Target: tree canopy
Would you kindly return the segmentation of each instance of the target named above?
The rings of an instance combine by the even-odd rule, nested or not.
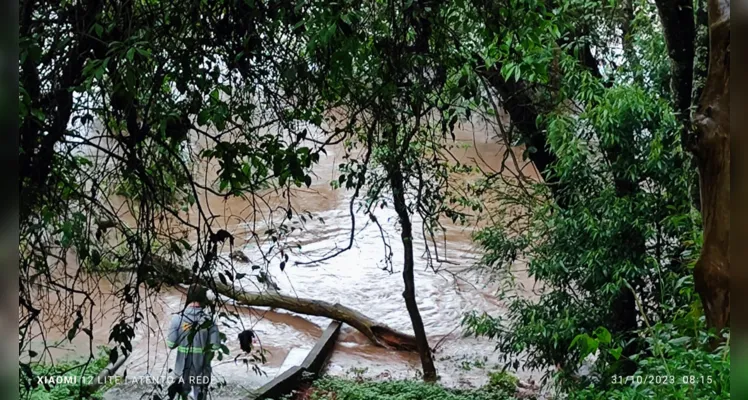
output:
[[[729,335],[729,58],[729,5],[717,0],[462,0],[348,1],[312,0],[62,1],[25,0],[20,3],[19,103],[20,221],[20,353],[26,353],[34,326],[41,326],[42,293],[73,299],[66,308],[68,337],[92,333],[87,321],[96,288],[84,283],[86,277],[119,272],[122,283],[116,294],[121,304],[111,339],[124,353],[130,350],[134,330],[148,315],[147,295],[177,282],[162,260],[190,267],[194,277],[216,287],[244,278],[220,254],[233,251],[234,236],[206,206],[210,199],[242,198],[256,210],[250,235],[265,263],[256,267],[267,284],[270,260],[290,261],[282,240],[305,215],[291,206],[290,191],[313,184],[312,168],[333,145],[346,149],[334,186],[353,193],[348,210],[353,220],[348,245],[328,257],[352,248],[358,211],[379,225],[372,209],[394,207],[404,250],[404,297],[426,380],[436,380],[437,373],[418,307],[413,274],[413,219],[422,220],[429,263],[440,261],[437,249],[428,242],[441,233],[445,219],[472,225],[476,210],[491,217],[473,237],[484,253],[477,269],[502,283],[508,313],[494,317],[477,310],[463,319],[467,331],[495,339],[507,365],[556,370],[559,386],[585,398],[672,395],[658,389],[617,387],[610,377],[663,372],[683,376],[716,369],[715,381],[698,389],[707,397],[729,394],[729,351],[723,342]],[[509,148],[499,171],[462,164],[451,155],[455,127],[477,121],[488,121],[495,130],[494,140]],[[530,276],[544,286],[536,301],[517,295],[512,267],[519,260],[527,263]],[[590,375],[577,375],[587,355],[599,352]],[[535,166],[539,180],[523,174],[525,163]],[[21,361],[22,378],[31,383],[29,363]],[[453,178],[467,172],[479,177],[467,183]],[[74,254],[79,268],[68,267],[68,254]],[[385,259],[392,263],[392,249],[385,245]]]

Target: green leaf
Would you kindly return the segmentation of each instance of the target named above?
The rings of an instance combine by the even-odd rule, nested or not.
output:
[[[77,332],[78,326],[77,324],[74,324],[72,328],[68,330],[67,335],[66,335],[69,341],[72,341],[75,336]]]
[[[197,121],[199,125],[206,125],[210,119],[210,114],[208,110],[204,109],[199,112]]]
[[[617,361],[619,359],[622,353],[622,348],[620,347],[616,347],[618,348],[610,349],[609,352]]]
[[[146,58],[150,58],[151,54],[151,50],[147,49],[136,48],[137,52],[142,56]]]
[[[46,116],[42,110],[36,108],[32,108],[31,110],[31,114],[39,121],[45,121]]]
[[[39,63],[41,58],[42,51],[40,47],[35,44],[31,45],[28,49],[28,57],[30,57],[32,62],[35,63]]]
[[[604,344],[608,344],[610,343],[612,338],[610,333],[606,328],[602,327],[598,327],[595,331],[594,333],[596,337],[599,342]]]
[[[104,30],[103,26],[97,23],[95,23],[92,28],[93,30],[99,38],[101,38]]]
[[[691,338],[686,336],[681,336],[683,337],[677,337],[670,340],[669,341],[670,344],[677,346],[681,346],[691,341],[692,340]]]
[[[586,336],[586,334],[582,334],[575,336],[571,343],[570,344],[567,350],[571,350],[581,341],[583,336]]]
[[[552,32],[557,40],[558,39],[562,36],[561,35],[557,25],[552,25],[551,30],[552,28]]]
[[[183,256],[182,255],[182,249],[178,244],[177,242],[173,242],[170,244],[171,250],[172,252],[179,257]]]
[[[92,265],[94,266],[98,266],[101,262],[101,256],[99,251],[95,249],[94,248],[91,252],[91,257],[90,257]]]

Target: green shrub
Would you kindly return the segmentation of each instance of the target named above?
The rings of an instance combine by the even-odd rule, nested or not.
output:
[[[505,371],[498,372],[493,372],[489,374],[489,387],[497,388],[510,393],[515,391],[519,382],[518,378]]]
[[[63,400],[84,398],[80,388],[93,381],[96,376],[109,364],[109,355],[103,352],[87,364],[86,360],[73,360],[57,363],[53,365],[38,363],[27,364],[33,376],[28,376],[28,369],[21,373],[19,388],[20,399],[39,400]],[[37,377],[57,377],[59,376],[75,378],[76,384],[61,383],[56,385],[50,384],[46,387],[42,384],[38,384]],[[107,383],[94,393],[90,394],[90,399],[102,399],[104,391],[112,385]]]
[[[509,390],[503,390],[500,385],[489,385],[483,388],[472,390],[457,390],[449,389],[433,384],[429,384],[417,381],[399,380],[381,382],[369,381],[357,382],[344,379],[326,377],[315,382],[309,400],[506,400],[515,398],[510,393],[514,392],[514,387]],[[507,383],[510,379],[508,375],[502,375],[502,378],[497,378],[501,384]]]
[[[693,325],[684,323],[687,319],[680,319],[672,324],[657,324],[645,331],[646,349],[630,358],[637,366],[637,372],[629,377],[606,373],[611,370],[611,365],[617,361],[617,357],[609,358],[604,353],[610,353],[616,347],[602,346],[593,346],[593,351],[600,350],[600,356],[594,367],[593,374],[576,388],[566,388],[570,400],[616,399],[730,399],[730,354],[728,342],[724,341],[713,350],[709,351],[717,337],[704,327],[704,317],[698,317]],[[729,340],[729,332],[725,332],[723,338]],[[614,355],[618,356],[620,352],[615,350]],[[592,344],[599,343],[593,339]]]

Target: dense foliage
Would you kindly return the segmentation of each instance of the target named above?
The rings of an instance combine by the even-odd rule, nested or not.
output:
[[[568,391],[571,399],[730,399],[731,384],[730,353],[729,346],[722,344],[713,351],[707,350],[714,336],[708,334],[704,326],[704,318],[687,317],[676,321],[683,323],[693,323],[688,328],[674,324],[658,324],[645,331],[644,339],[646,343],[644,351],[631,357],[637,368],[636,374],[626,376],[609,374],[612,362],[597,364],[593,379],[586,379],[576,384],[574,389]],[[601,350],[604,357],[612,352],[615,360],[615,352],[610,347],[612,343],[604,344],[595,339],[585,351]],[[582,336],[586,342],[588,336]]]
[[[314,85],[297,85],[293,73],[308,69],[299,56],[304,44],[293,40],[294,25],[300,18],[293,4],[252,4],[231,1],[223,2],[50,2],[33,0],[20,2],[19,106],[21,190],[19,351],[25,355],[34,332],[47,330],[40,320],[56,317],[64,336],[71,340],[84,332],[92,340],[93,323],[101,316],[94,307],[101,292],[100,279],[114,280],[118,309],[110,341],[127,355],[136,329],[150,312],[149,298],[165,284],[174,284],[174,273],[157,268],[163,258],[193,267],[193,272],[209,280],[232,281],[238,276],[232,265],[218,257],[219,246],[233,246],[233,235],[222,229],[226,224],[209,208],[207,197],[243,196],[249,203],[264,206],[264,194],[311,184],[310,166],[319,159],[325,141],[311,147],[300,143],[307,134],[306,122],[320,123],[323,107],[318,105]],[[270,215],[266,221],[259,209],[251,222],[267,222],[267,235],[253,231],[249,239],[259,244],[263,269],[280,256],[273,231],[296,214],[289,207],[267,208]],[[205,165],[217,165],[217,177],[205,177]],[[47,353],[37,352],[38,362]],[[112,278],[112,268],[121,273]]]
[[[703,171],[707,162],[693,150],[690,110],[707,84],[706,1],[696,1],[692,8],[657,0],[493,0],[249,1],[239,0],[164,2],[145,0],[118,2],[25,0],[20,6],[19,103],[21,191],[19,351],[25,358],[36,331],[45,329],[40,313],[56,312],[68,341],[83,333],[93,340],[94,307],[100,279],[116,277],[118,315],[109,340],[127,355],[137,327],[146,320],[152,306],[147,297],[178,281],[163,261],[190,266],[197,279],[226,285],[243,278],[221,254],[233,251],[235,236],[224,229],[232,217],[212,214],[209,199],[242,198],[254,209],[245,239],[255,243],[263,262],[253,266],[258,283],[272,284],[267,268],[275,261],[283,269],[296,249],[286,248],[286,239],[307,217],[291,205],[291,190],[312,185],[312,168],[332,145],[345,147],[334,188],[353,191],[349,206],[352,223],[348,245],[333,252],[327,259],[353,247],[357,211],[377,224],[377,207],[394,207],[404,249],[405,304],[411,318],[426,379],[437,378],[415,297],[412,220],[422,219],[428,264],[441,260],[430,242],[443,232],[440,221],[480,222],[483,228],[474,237],[485,253],[478,269],[501,282],[509,312],[498,317],[475,312],[464,317],[469,331],[493,338],[508,366],[546,370],[560,388],[580,398],[725,397],[729,390],[729,330],[716,332],[730,312],[721,294],[714,295],[716,311],[701,307],[705,284],[698,281],[702,251],[704,214],[719,222],[698,197],[709,177],[697,181],[695,163]],[[490,122],[497,142],[518,151],[507,152],[499,171],[462,165],[451,155],[455,125]],[[461,393],[405,382],[349,387],[341,380],[324,380],[317,387],[353,399],[383,398],[398,393],[428,394],[429,398],[497,398],[487,392]],[[619,385],[614,379],[664,373],[680,380],[687,376],[712,377],[703,385]],[[683,17],[694,26],[691,51],[681,66],[672,20]],[[534,297],[518,292],[514,277],[518,263],[541,285]],[[34,381],[33,365],[45,357],[42,351],[19,365],[22,381]],[[524,175],[523,163],[532,163],[541,180]],[[385,259],[391,269],[392,249],[385,241]],[[453,179],[468,173],[480,174],[474,181]],[[71,256],[81,268],[69,266]]]
[[[324,378],[315,382],[315,383],[305,396],[305,400],[509,400],[515,398],[513,390],[507,390],[497,385],[488,385],[480,389],[472,390],[450,390],[437,386],[414,381],[389,381],[383,382],[361,381],[353,381],[337,378]]]
[[[30,366],[36,376],[40,377],[42,383],[34,382],[28,386],[20,384],[20,398],[35,400],[63,400],[88,396],[92,399],[101,399],[104,391],[112,385],[107,383],[100,385],[95,392],[91,392],[88,387],[89,382],[94,382],[97,376],[109,363],[109,355],[104,352],[93,360],[70,360],[52,365],[42,364],[34,364]]]
[[[484,183],[477,190],[496,193],[503,222],[486,228],[474,236],[486,251],[481,266],[507,284],[504,294],[510,300],[509,313],[498,317],[472,313],[463,320],[472,332],[497,339],[497,347],[509,365],[519,366],[518,359],[526,360],[525,367],[558,372],[554,376],[556,384],[582,398],[721,398],[729,395],[729,349],[711,352],[701,304],[694,290],[693,270],[702,245],[700,213],[694,207],[695,172],[681,138],[683,128],[669,91],[670,76],[664,38],[652,21],[658,19],[655,5],[647,2],[632,2],[629,9],[598,4],[587,17],[592,43],[609,43],[610,49],[598,47],[598,63],[579,63],[563,53],[557,63],[561,72],[557,88],[544,91],[555,100],[549,111],[537,116],[537,126],[541,127],[554,161],[544,176],[553,186],[529,184],[530,188]],[[696,376],[711,377],[696,390],[694,385],[616,384],[614,378],[633,374],[635,380],[647,375],[674,376],[676,380]],[[542,284],[535,298],[516,293],[512,277],[516,262],[526,263],[528,275]],[[552,21],[563,27],[565,10],[561,7]],[[627,10],[625,26],[613,16]],[[525,212],[518,217],[508,211],[517,205]],[[575,374],[582,365],[595,373]],[[537,195],[545,194],[550,201],[537,201]],[[584,358],[595,353],[594,362]],[[620,51],[609,50],[620,43]]]

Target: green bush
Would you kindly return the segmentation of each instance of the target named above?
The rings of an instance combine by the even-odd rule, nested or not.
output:
[[[519,382],[518,378],[504,371],[498,372],[493,372],[489,374],[489,387],[497,388],[510,393],[515,391]]]
[[[38,363],[27,364],[33,376],[28,376],[28,369],[22,372],[19,387],[20,399],[37,400],[63,400],[84,398],[81,387],[92,381],[109,363],[109,356],[103,352],[98,357],[87,363],[86,360],[73,360],[57,363],[53,365]],[[51,384],[47,386],[37,383],[37,377],[57,377],[59,376],[75,378],[76,384],[63,383],[55,385]],[[87,398],[96,399],[102,399],[104,391],[109,388],[112,384],[105,384]]]
[[[629,357],[648,345],[638,331],[643,317],[653,324],[672,322],[676,314],[694,301],[692,266],[701,250],[701,217],[693,205],[691,194],[697,177],[689,154],[680,141],[682,126],[666,93],[670,78],[661,67],[669,63],[660,29],[649,20],[658,11],[652,2],[638,4],[631,33],[633,50],[629,62],[614,71],[604,80],[595,78],[588,68],[570,55],[559,55],[561,101],[580,105],[572,112],[566,106],[540,113],[535,125],[545,138],[544,149],[554,160],[544,171],[546,183],[530,187],[486,179],[480,188],[495,197],[493,223],[476,232],[474,237],[483,254],[478,267],[501,284],[506,310],[498,315],[468,314],[463,321],[469,332],[494,339],[502,361],[508,366],[544,371],[560,368],[572,375],[584,365],[577,349],[569,347],[579,334],[592,334],[600,326],[606,327],[612,340],[626,342],[620,353]],[[603,9],[601,2],[569,3],[578,10],[563,9],[554,23],[576,27],[576,12],[589,16]],[[536,296],[517,296],[521,282],[515,274],[519,262],[526,262],[527,280],[537,281]],[[619,374],[630,374],[633,368],[629,362],[616,364]],[[599,23],[608,23],[608,17],[600,17]]]
[[[637,372],[630,376],[622,376],[608,373],[620,354],[619,347],[604,345],[596,339],[578,341],[585,344],[586,351],[601,351],[595,366],[592,375],[579,384],[576,388],[566,388],[571,400],[612,399],[730,399],[730,365],[729,332],[723,333],[722,342],[704,326],[704,317],[696,317],[694,321],[688,322],[694,315],[690,315],[671,324],[657,324],[643,331],[647,348],[630,358],[637,366]],[[608,354],[614,354],[614,358],[604,357]],[[714,343],[721,343],[715,347]]]
[[[502,383],[498,385],[489,385],[483,388],[472,390],[457,390],[449,389],[433,384],[429,384],[417,381],[400,380],[381,382],[368,381],[358,382],[337,378],[324,378],[315,382],[309,400],[502,400],[515,399],[510,393],[514,391],[513,387],[509,390],[504,390],[500,385],[508,382],[508,376],[504,375],[496,381]]]

